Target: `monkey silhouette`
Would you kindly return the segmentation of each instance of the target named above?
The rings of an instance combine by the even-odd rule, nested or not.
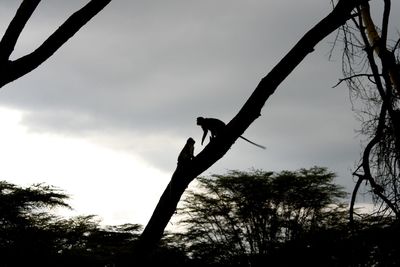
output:
[[[210,141],[214,138],[223,130],[226,125],[224,122],[218,119],[214,118],[210,118],[198,117],[197,120],[197,125],[201,126],[203,130],[203,134],[201,142],[202,145],[208,133],[209,130],[210,132]],[[265,149],[266,147],[253,142],[246,138],[242,136],[238,136],[248,142],[260,148]]]
[[[194,146],[195,142],[193,138],[189,137],[191,138],[188,138],[186,143],[179,155],[177,161],[178,161],[178,165],[180,165],[193,159],[194,155]]]

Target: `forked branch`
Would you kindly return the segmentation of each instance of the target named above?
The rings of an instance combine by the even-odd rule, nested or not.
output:
[[[28,20],[38,4],[41,0],[24,0],[6,31],[0,43],[0,87],[17,79],[33,70],[49,58],[89,21],[105,7],[112,0],[92,0],[87,4],[68,18],[68,19],[33,52],[14,61],[10,61],[9,58],[14,48],[19,36]]]

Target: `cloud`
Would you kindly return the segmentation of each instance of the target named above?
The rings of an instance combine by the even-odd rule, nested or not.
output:
[[[115,149],[120,149],[139,156],[158,169],[173,171],[176,158],[188,135],[200,140],[201,132],[194,122],[197,116],[217,117],[228,121],[235,115],[259,82],[298,40],[308,30],[331,9],[329,1],[310,0],[306,1],[208,1],[114,1],[80,31],[48,61],[28,75],[3,88],[0,92],[0,105],[23,111],[22,123],[29,131],[39,133],[47,132],[87,139]],[[358,155],[354,151],[358,145],[353,132],[357,125],[352,115],[345,87],[331,89],[340,76],[340,63],[328,62],[329,45],[325,39],[316,49],[284,82],[266,104],[259,119],[246,131],[245,136],[268,147],[265,152],[239,140],[228,154],[211,170],[220,171],[235,168],[291,169],[323,164],[344,175]],[[59,1],[42,2],[27,28],[13,56],[17,57],[32,50],[67,17],[87,1]],[[7,25],[16,7],[15,0],[0,3],[1,25]],[[196,152],[202,149],[197,142]]]

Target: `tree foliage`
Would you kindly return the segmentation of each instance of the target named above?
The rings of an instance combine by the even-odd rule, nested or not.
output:
[[[397,266],[400,262],[400,251],[397,245],[397,237],[400,232],[399,228],[391,218],[382,219],[372,215],[367,220],[355,221],[353,227],[349,227],[347,205],[343,203],[346,194],[341,186],[334,183],[335,174],[324,168],[314,167],[295,171],[283,171],[278,173],[255,170],[246,172],[240,171],[229,171],[227,174],[198,178],[198,186],[186,193],[178,214],[181,219],[178,226],[181,230],[177,243],[183,245],[191,259],[191,263],[200,266],[365,266]]]
[[[56,188],[42,184],[33,185],[25,188],[1,180],[0,185],[0,252],[1,258],[0,267],[18,266],[104,266],[108,265],[129,266],[136,261],[137,240],[142,226],[135,224],[128,224],[113,226],[102,226],[96,216],[91,215],[68,218],[63,218],[54,214],[54,208],[70,208],[67,203],[68,195]],[[169,248],[167,240],[163,240],[163,246],[159,246],[155,252],[157,257],[147,259],[149,264],[159,265],[160,261],[173,264],[185,261],[185,255],[177,249]]]
[[[343,219],[344,210],[340,201],[346,194],[341,187],[333,183],[334,173],[329,172],[324,168],[314,167],[295,171],[284,171],[277,173],[254,170],[249,172],[231,171],[224,175],[215,175],[198,179],[199,188],[188,192],[179,211],[183,218],[181,222],[187,230],[184,234],[184,239],[193,257],[218,262],[250,262],[257,258],[271,255],[285,243],[300,239],[309,233],[329,228]]]
[[[113,226],[102,226],[94,215],[63,218],[55,215],[53,209],[59,207],[70,207],[66,203],[68,196],[59,189],[41,184],[24,188],[5,182],[0,182],[0,244],[1,266],[136,266],[140,264],[151,266],[262,266],[268,264],[272,266],[397,266],[400,262],[400,252],[397,238],[400,233],[399,227],[389,219],[384,220],[371,216],[368,220],[356,221],[355,227],[349,229],[346,214],[341,203],[345,194],[340,186],[333,184],[334,174],[323,168],[314,167],[293,172],[285,171],[278,173],[255,170],[247,172],[231,171],[225,175],[215,175],[199,179],[199,187],[187,193],[184,204],[180,210],[181,222],[175,226],[186,230],[180,233],[167,233],[157,248],[143,257],[140,253],[138,238],[142,227],[136,224],[128,224]]]

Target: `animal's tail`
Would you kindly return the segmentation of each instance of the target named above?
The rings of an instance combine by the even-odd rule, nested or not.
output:
[[[263,149],[266,149],[266,147],[255,143],[242,136],[239,137],[250,143],[254,145]]]

